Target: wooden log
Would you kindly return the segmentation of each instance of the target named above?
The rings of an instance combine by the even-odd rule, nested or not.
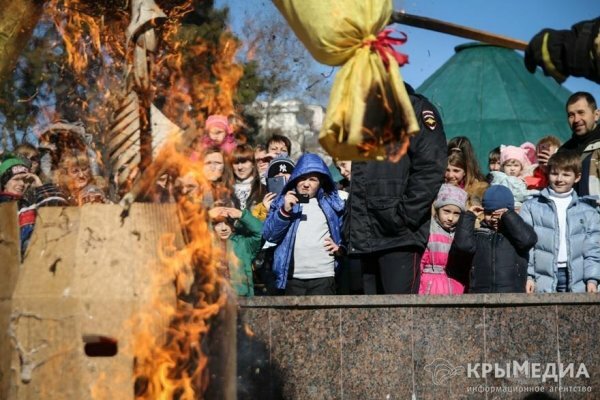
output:
[[[400,11],[395,11],[390,18],[390,23],[396,23],[448,34],[469,39],[475,40],[497,46],[524,51],[528,43],[523,41],[472,28],[443,21],[427,17],[419,16],[405,13]]]

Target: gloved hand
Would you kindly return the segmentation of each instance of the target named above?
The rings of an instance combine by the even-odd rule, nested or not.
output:
[[[560,84],[566,80],[568,72],[565,60],[564,49],[563,43],[568,39],[570,31],[560,31],[549,29],[544,29],[533,37],[529,43],[525,52],[525,66],[529,72],[534,73],[538,65],[542,68],[545,75],[553,78]]]
[[[596,82],[600,83],[600,44],[597,49],[594,44],[594,40],[600,41],[600,18],[595,20],[583,21],[573,26],[571,30],[560,30],[544,29],[531,39],[525,52],[525,66],[531,73],[535,72],[537,66],[541,66],[545,75],[553,77],[558,83],[562,83],[569,75],[584,77]]]

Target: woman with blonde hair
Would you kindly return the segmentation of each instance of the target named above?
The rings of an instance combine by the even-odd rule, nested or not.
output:
[[[106,203],[108,202],[104,193],[98,186],[95,178],[92,174],[90,163],[90,159],[86,152],[77,150],[72,150],[64,152],[55,171],[55,182],[68,196],[68,200],[71,205],[81,205],[87,203]]]

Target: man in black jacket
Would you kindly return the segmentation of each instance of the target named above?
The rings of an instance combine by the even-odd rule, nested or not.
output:
[[[566,107],[568,122],[573,134],[571,138],[560,147],[559,151],[570,150],[576,151],[580,155],[582,162],[582,178],[574,188],[579,196],[594,195],[600,195],[600,110],[598,110],[596,101],[590,93],[586,92],[577,92],[570,96],[567,102]]]
[[[431,206],[442,183],[447,163],[447,147],[441,119],[435,107],[425,98],[416,94],[407,84],[407,89],[420,126],[420,132],[411,138],[408,153],[397,162],[379,161],[353,162],[351,184],[344,229],[349,254],[360,256],[365,294],[409,294],[418,292],[420,272],[419,265],[427,240],[431,215]]]

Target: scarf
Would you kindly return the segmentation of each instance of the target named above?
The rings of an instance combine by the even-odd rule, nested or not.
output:
[[[600,125],[597,125],[595,129],[587,134],[583,136],[581,136],[574,134],[572,136],[561,148],[562,149],[574,150],[581,155],[586,147],[591,143],[600,140]]]
[[[454,230],[449,231],[442,227],[436,217],[431,218],[430,230],[430,234],[427,246],[430,253],[430,266],[434,267],[434,269],[441,268],[445,269],[447,265],[448,257],[454,235]]]
[[[252,188],[252,184],[254,180],[253,175],[245,180],[236,182],[234,186],[235,197],[236,196],[240,203],[240,209],[243,211],[247,206],[247,201],[251,193]]]

